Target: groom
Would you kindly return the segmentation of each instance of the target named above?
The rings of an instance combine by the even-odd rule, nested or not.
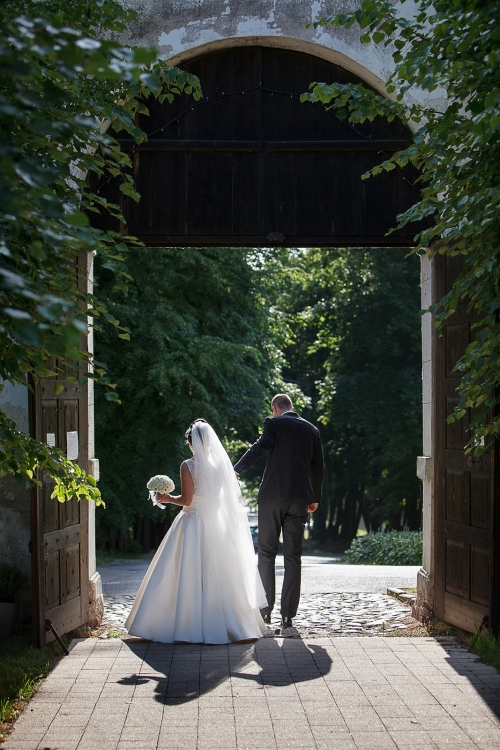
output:
[[[271,401],[273,418],[266,417],[262,435],[235,465],[234,470],[238,475],[254,464],[263,454],[267,454],[267,463],[258,494],[258,565],[269,606],[262,611],[264,621],[269,624],[275,600],[275,560],[278,548],[280,534],[283,534],[284,565],[285,571],[281,600],[282,628],[290,628],[296,614],[300,597],[302,544],[308,513],[316,510],[320,501],[324,470],[322,443],[318,429],[295,413],[292,402],[288,395],[278,394]]]

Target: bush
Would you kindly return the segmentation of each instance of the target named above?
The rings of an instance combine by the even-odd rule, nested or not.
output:
[[[27,584],[27,576],[15,566],[8,563],[2,562],[0,565],[0,602],[5,603],[12,603],[16,601],[20,590]]]
[[[343,562],[354,564],[393,565],[419,565],[422,561],[422,532],[412,531],[403,532],[393,531],[382,533],[373,533],[354,539],[344,557]]]

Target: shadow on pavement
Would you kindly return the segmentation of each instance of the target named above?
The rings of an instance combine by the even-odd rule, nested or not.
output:
[[[207,645],[186,645],[150,643],[127,644],[132,655],[143,658],[140,672],[122,676],[117,682],[124,685],[135,685],[134,698],[151,698],[168,705],[175,705],[189,702],[214,691],[217,697],[236,695],[256,696],[267,687],[284,687],[318,678],[329,673],[333,661],[321,645],[308,645],[297,639],[280,641],[272,639],[264,639],[253,644]]]
[[[487,707],[500,719],[500,675],[494,667],[480,662],[477,656],[461,647],[452,647],[448,652],[446,663],[456,674],[463,678],[459,683],[451,676],[453,683],[458,684],[465,698],[470,697],[475,698],[479,696]],[[463,710],[463,705],[451,701],[451,708],[447,705],[447,710],[453,714],[453,708],[458,709],[457,714]],[[442,694],[446,689],[446,685],[441,691],[440,699],[444,702],[446,693]],[[472,710],[470,716],[476,716]]]

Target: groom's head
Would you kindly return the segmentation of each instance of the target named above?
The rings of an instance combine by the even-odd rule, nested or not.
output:
[[[272,411],[274,416],[279,416],[288,411],[293,411],[293,405],[291,400],[289,396],[285,394],[278,394],[273,397],[271,403]]]

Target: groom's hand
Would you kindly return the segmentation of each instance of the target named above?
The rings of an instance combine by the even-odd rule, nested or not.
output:
[[[318,503],[310,503],[312,504],[308,504],[308,512],[315,512],[318,507]]]

